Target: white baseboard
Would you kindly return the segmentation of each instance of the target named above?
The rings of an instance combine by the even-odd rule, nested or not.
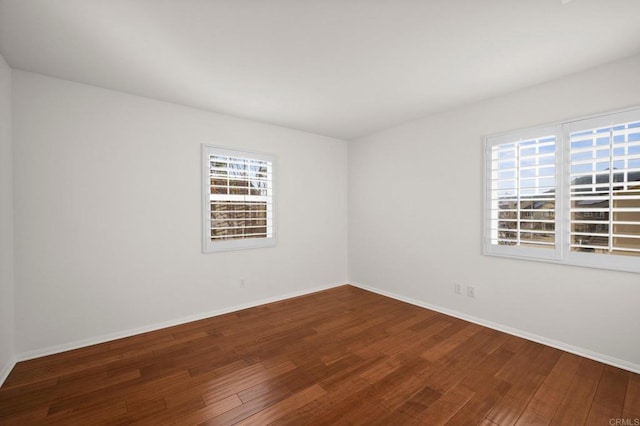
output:
[[[80,348],[111,341],[118,339],[187,323],[233,312],[266,304],[280,301],[321,291],[340,286],[347,285],[347,283],[334,283],[285,294],[216,310],[205,312],[190,316],[135,328],[107,334],[92,338],[79,340],[48,347],[25,352],[15,355],[14,362],[6,373],[8,375],[15,363]]]
[[[2,368],[0,371],[0,386],[2,386],[17,362],[15,357],[11,357]]]
[[[366,285],[351,281],[350,285],[404,302],[441,313],[519,337],[561,350],[567,352],[639,374],[640,374],[640,365],[586,349],[524,331],[501,324],[490,321],[438,306]]]

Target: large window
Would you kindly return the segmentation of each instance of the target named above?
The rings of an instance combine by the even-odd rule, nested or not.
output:
[[[640,109],[550,126],[528,129],[486,138],[486,180],[485,253],[628,271],[640,272]]]
[[[275,244],[273,178],[274,158],[269,155],[239,151],[203,145],[202,153],[203,163],[203,231],[204,235],[203,250],[206,252],[266,246]]]

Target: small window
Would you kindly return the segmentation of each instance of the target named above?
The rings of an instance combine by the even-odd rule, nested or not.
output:
[[[274,207],[274,157],[270,155],[226,149],[203,144],[202,152],[203,168],[203,238],[203,251],[207,252],[271,246],[275,244]]]

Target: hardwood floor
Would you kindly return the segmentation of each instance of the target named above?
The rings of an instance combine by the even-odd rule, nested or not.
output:
[[[526,340],[345,285],[322,292],[17,364],[0,391],[0,424],[155,424],[281,424],[373,424],[482,425],[579,424],[610,425],[610,419],[640,419],[640,376]]]

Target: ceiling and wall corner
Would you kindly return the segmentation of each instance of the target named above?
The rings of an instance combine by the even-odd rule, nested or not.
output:
[[[0,0],[0,52],[12,68],[13,173],[15,252],[15,353],[32,355],[154,324],[344,282],[349,278],[365,285],[548,337],[632,363],[640,363],[638,348],[628,338],[636,331],[617,308],[636,299],[635,275],[577,270],[571,268],[480,257],[480,209],[481,135],[640,103],[636,92],[640,46],[640,2],[633,0],[597,0],[514,2],[509,0],[467,1],[402,1],[298,2],[100,0]],[[200,142],[276,153],[282,177],[279,199],[280,242],[276,248],[205,256],[200,253],[200,188],[198,164]],[[463,171],[443,187],[427,187],[429,195],[407,203],[407,190],[381,180],[380,169],[420,186],[425,180],[447,176],[447,154],[460,155]],[[476,305],[449,298],[452,278],[475,284],[472,268],[459,268],[466,255],[478,273]],[[431,234],[445,241],[446,250],[435,251],[428,239],[416,240],[432,223],[444,219],[448,225],[458,218],[463,225],[451,233],[443,225]],[[434,198],[460,207],[449,217],[444,210],[414,209]],[[547,297],[564,312],[541,319]],[[249,289],[239,289],[237,269],[251,265],[244,274]],[[500,270],[520,275],[517,287],[500,277]],[[599,303],[611,310],[583,319]],[[606,279],[615,279],[616,295],[607,294]],[[554,318],[567,326],[554,328],[549,322]],[[412,206],[408,217],[397,206]],[[452,242],[468,242],[460,251]],[[393,234],[394,227],[413,234]],[[300,217],[301,205],[311,217]],[[533,278],[545,276],[542,287]]]

